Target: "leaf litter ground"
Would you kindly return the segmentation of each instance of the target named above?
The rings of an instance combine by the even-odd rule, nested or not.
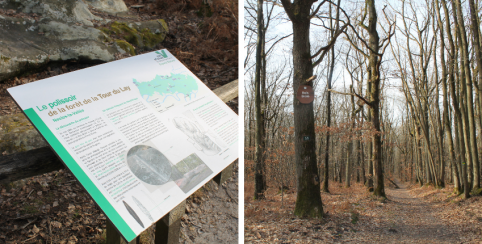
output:
[[[53,172],[19,181],[0,188],[0,239],[0,243],[105,243],[106,217],[86,193],[68,169]],[[187,199],[186,212],[181,219],[180,243],[237,243],[238,235],[238,218],[237,214],[238,202],[237,165],[235,165],[235,171],[232,177],[220,186],[212,181],[209,182]],[[154,243],[154,228],[151,227],[141,235],[141,243]]]
[[[281,194],[273,189],[268,190],[267,199],[260,201],[251,200],[253,186],[245,183],[245,243],[251,243],[482,243],[482,196],[477,196],[467,199],[452,194],[453,188],[450,186],[444,189],[436,189],[430,186],[421,187],[404,183],[399,183],[400,189],[386,188],[387,200],[376,199],[368,193],[363,185],[356,184],[349,188],[344,188],[341,184],[332,182],[329,189],[331,194],[321,192],[326,216],[323,220],[307,219],[299,219],[292,214],[296,199],[296,193],[288,191],[284,196],[284,207],[281,207]]]

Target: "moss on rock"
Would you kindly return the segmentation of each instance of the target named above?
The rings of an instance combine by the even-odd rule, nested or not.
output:
[[[2,60],[4,62],[8,62],[11,58],[0,55],[0,60]]]
[[[121,40],[117,39],[119,40],[115,40],[116,44],[121,48],[132,56],[135,56],[136,54],[135,49],[131,44],[124,40]]]
[[[110,30],[112,30],[111,34],[121,35],[120,34],[122,33],[121,29],[120,29],[115,26],[110,26]]]
[[[133,45],[138,46],[140,45],[140,40],[139,42],[140,36],[135,28],[133,28],[129,27],[126,23],[120,23],[116,21],[111,25],[112,30],[115,30],[116,34],[121,35],[123,38],[125,40]]]
[[[158,21],[163,27],[167,34],[169,31],[169,29],[167,23],[166,24],[165,20],[162,19],[158,19]]]
[[[149,48],[153,48],[156,45],[161,42],[165,39],[166,34],[164,33],[155,34],[151,32],[148,28],[144,28],[141,33],[144,45]]]
[[[3,133],[8,133],[12,132],[19,133],[35,128],[33,126],[27,118],[22,114],[13,114],[15,115],[1,116],[0,117],[0,131]]]
[[[136,50],[142,50],[146,49],[149,50],[154,48],[165,39],[168,32],[168,24],[162,19],[148,21],[137,23],[119,22],[117,21],[113,22],[106,26],[98,28],[105,36],[104,42],[114,42],[121,48],[132,55],[136,55]]]
[[[0,152],[8,154],[26,151],[45,146],[47,146],[47,144],[34,128],[27,118],[22,114],[15,114],[13,115],[0,116]]]
[[[114,31],[110,29],[105,27],[102,27],[98,29],[100,30],[104,33],[108,35],[110,35],[114,34]]]

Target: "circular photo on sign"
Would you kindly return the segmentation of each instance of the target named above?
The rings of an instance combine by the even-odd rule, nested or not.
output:
[[[148,184],[155,185],[161,185],[167,183],[171,177],[172,169],[170,161],[159,151],[151,147],[144,145],[138,145],[133,147],[128,151],[127,156],[127,165],[137,178]]]

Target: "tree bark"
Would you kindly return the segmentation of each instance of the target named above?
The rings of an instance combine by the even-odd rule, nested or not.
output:
[[[379,55],[379,37],[376,29],[377,21],[377,15],[375,5],[375,0],[366,0],[369,15],[368,20],[369,45],[370,49],[369,62],[369,67],[371,71],[371,75],[370,84],[371,88],[370,103],[370,112],[372,116],[372,121],[375,132],[372,138],[373,148],[373,155],[372,155],[376,181],[376,185],[374,189],[374,195],[386,198],[384,187],[383,165],[381,159],[382,148],[381,141],[380,118],[380,69],[381,61]]]
[[[440,57],[442,65],[442,78],[443,100],[443,118],[444,128],[446,136],[449,149],[450,162],[452,171],[454,186],[454,192],[458,195],[461,191],[460,186],[460,182],[458,170],[456,165],[456,161],[455,152],[449,115],[448,95],[447,86],[447,68],[445,60],[445,38],[444,27],[441,16],[440,12],[439,1],[435,0],[435,5],[434,9],[436,10],[438,24],[440,33],[441,49]]]
[[[265,131],[264,109],[262,109],[262,85],[264,77],[263,72],[263,56],[265,52],[264,49],[264,27],[263,4],[263,0],[258,0],[257,31],[258,31],[256,53],[256,63],[255,86],[255,101],[256,123],[256,127],[255,131],[256,135],[255,140],[255,148],[256,152],[255,157],[255,186],[254,199],[265,199],[264,192],[266,190],[265,167],[265,152],[266,148]]]
[[[452,0],[453,16],[456,27],[455,32],[457,37],[459,49],[461,53],[461,63],[462,67],[459,69],[460,73],[458,79],[461,91],[461,100],[462,104],[461,108],[463,136],[464,140],[466,161],[462,163],[462,172],[464,176],[464,182],[467,177],[467,184],[464,184],[464,195],[466,198],[470,197],[471,183],[470,166],[472,165],[474,153],[473,150],[471,136],[473,121],[472,89],[470,75],[470,67],[468,67],[468,52],[464,24],[460,1],[456,1]]]
[[[328,193],[329,193],[329,174],[328,176],[329,168],[329,153],[330,131],[327,131],[326,138],[325,157],[325,161],[324,168],[325,166],[324,174],[324,178],[322,187],[322,191]],[[334,49],[332,49],[330,59],[331,57],[328,73],[327,86],[327,90],[331,89],[332,87],[332,80],[334,69],[335,58],[335,54]],[[326,113],[327,119],[326,124],[327,128],[330,128],[331,124],[331,92],[327,92],[327,96]]]
[[[478,83],[479,97],[482,90],[482,51],[480,42],[479,38],[480,32],[476,8],[473,0],[468,0],[470,9],[471,21],[471,26],[473,35],[473,40],[472,44],[474,49],[477,65],[478,78],[479,85]],[[473,175],[474,173],[473,188],[474,190],[478,190],[480,187],[480,174],[479,176],[480,168],[480,163],[478,160],[474,162]],[[479,115],[482,123],[482,99],[480,104],[479,102]]]
[[[295,158],[297,170],[298,187],[294,214],[300,217],[304,217],[323,218],[323,209],[320,192],[319,176],[317,168],[316,157],[315,133],[313,103],[305,104],[300,103],[296,98],[296,94],[299,87],[303,84],[314,86],[312,81],[306,82],[307,79],[313,76],[313,64],[311,58],[311,53],[309,36],[310,32],[310,12],[313,1],[309,0],[295,0],[292,4],[290,0],[281,0],[282,4],[288,16],[292,22],[293,32],[293,52],[292,50],[294,71],[293,82],[293,106],[294,118],[295,140]]]
[[[474,112],[473,95],[473,89],[472,78],[469,60],[468,42],[465,29],[465,25],[463,19],[462,9],[460,0],[456,0],[458,21],[458,25],[460,37],[461,45],[460,44],[462,62],[463,68],[465,75],[466,97],[466,101],[468,124],[469,141],[470,149],[471,162],[468,162],[468,175],[471,183],[474,183],[469,187],[479,184],[475,184],[475,176],[478,175],[478,171],[474,172],[478,164],[478,155],[476,137]]]

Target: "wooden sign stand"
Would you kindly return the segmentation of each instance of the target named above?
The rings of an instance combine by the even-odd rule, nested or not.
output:
[[[49,146],[4,156],[0,156],[0,184],[7,184],[11,182],[65,168],[64,164],[60,160]],[[186,200],[184,200],[156,223],[155,232],[155,244],[170,244],[179,243],[181,222],[181,218],[185,212]],[[238,80],[235,80],[213,91],[225,103],[237,97],[238,97]],[[117,244],[126,243],[125,239],[121,236],[116,228],[107,217],[106,230],[106,244]],[[233,169],[234,162],[212,179],[220,185],[231,177]],[[139,235],[128,244],[140,243],[140,235]],[[38,133],[34,137],[42,137]],[[26,133],[29,131],[24,131],[21,133]]]

